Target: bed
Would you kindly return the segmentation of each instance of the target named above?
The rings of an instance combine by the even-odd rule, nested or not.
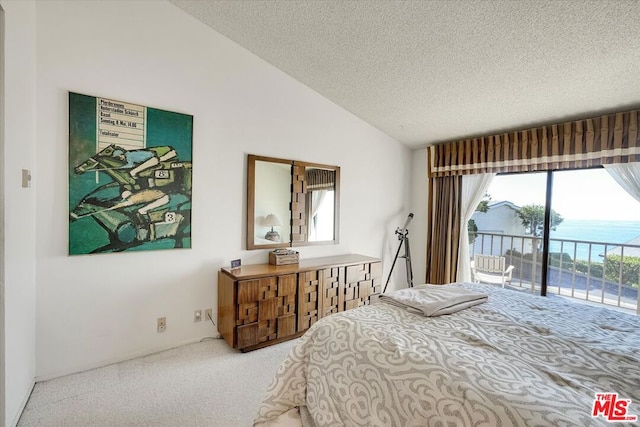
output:
[[[609,425],[607,416],[632,426],[633,415],[640,415],[640,318],[630,314],[570,301],[557,296],[544,298],[519,291],[481,284],[465,283],[446,285],[484,293],[489,297],[486,302],[446,315],[428,317],[382,302],[335,314],[318,321],[299,340],[280,367],[259,409],[254,425],[359,426],[574,426]],[[594,400],[599,392],[598,402],[594,416]],[[619,411],[613,411],[615,404],[616,397]]]

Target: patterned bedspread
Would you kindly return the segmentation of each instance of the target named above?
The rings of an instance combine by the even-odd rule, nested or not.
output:
[[[302,408],[302,420],[298,414],[295,422],[321,426],[575,426],[608,425],[602,404],[596,417],[592,416],[596,393],[618,393],[618,399],[630,399],[626,415],[640,415],[640,317],[569,301],[556,296],[544,298],[513,290],[478,284],[455,284],[489,294],[488,302],[449,315],[425,317],[385,303],[380,303],[332,315],[317,322],[303,336],[280,367],[255,420],[257,425],[281,425],[285,418],[291,420],[293,409]],[[640,425],[628,422],[621,425]]]

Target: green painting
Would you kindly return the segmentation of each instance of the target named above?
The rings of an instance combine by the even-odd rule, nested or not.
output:
[[[166,111],[110,99],[90,96],[69,92],[69,255],[183,248],[191,248],[192,149],[193,116]]]

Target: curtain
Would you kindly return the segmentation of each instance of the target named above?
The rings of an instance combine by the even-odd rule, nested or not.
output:
[[[633,197],[640,202],[640,163],[636,162],[637,163],[613,164],[604,165],[605,168],[612,177]]]
[[[439,284],[454,282],[457,277],[457,271],[460,255],[461,237],[466,235],[466,228],[461,232],[467,212],[462,211],[461,196],[462,176],[508,172],[525,172],[595,167],[616,164],[636,164],[640,162],[640,134],[639,130],[640,110],[626,111],[597,117],[488,136],[462,140],[427,147],[427,168],[429,187],[427,249],[427,283]]]
[[[328,191],[311,191],[311,210],[309,220],[309,227],[311,227],[309,239],[313,241],[318,240],[317,231],[317,220],[316,216],[324,200],[327,196]]]
[[[458,246],[460,238],[461,204],[461,192],[462,176],[432,177],[429,182],[428,210],[427,214],[429,223],[427,229],[427,237],[426,282],[432,284],[444,284],[454,282],[456,278],[456,272],[458,253]]]
[[[335,170],[319,169],[307,169],[306,174],[306,186],[307,190],[333,189],[335,185]]]
[[[601,165],[640,162],[640,135],[638,131],[640,110],[611,114],[593,118],[557,124],[519,131],[457,141],[428,147],[432,166],[428,176],[466,175],[471,174],[510,172],[524,172],[595,167]]]
[[[471,281],[468,229],[467,224],[488,189],[496,174],[492,173],[488,174],[466,175],[462,177],[461,206],[460,241],[458,251],[458,259],[456,281],[461,282],[467,282]]]

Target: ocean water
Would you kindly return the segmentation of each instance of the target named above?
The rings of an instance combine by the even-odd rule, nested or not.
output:
[[[562,239],[597,242],[607,243],[606,250],[610,251],[618,244],[625,243],[640,237],[640,221],[615,221],[593,220],[577,220],[565,219],[557,228],[555,231],[551,231],[550,239]],[[582,243],[573,244],[565,241],[562,251],[569,254],[573,258],[575,249],[576,259],[587,260],[589,256],[589,245]],[[605,246],[593,244],[591,247],[591,261],[602,261],[601,255],[605,252]],[[560,242],[551,241],[550,248],[550,252],[559,252],[561,248]]]

